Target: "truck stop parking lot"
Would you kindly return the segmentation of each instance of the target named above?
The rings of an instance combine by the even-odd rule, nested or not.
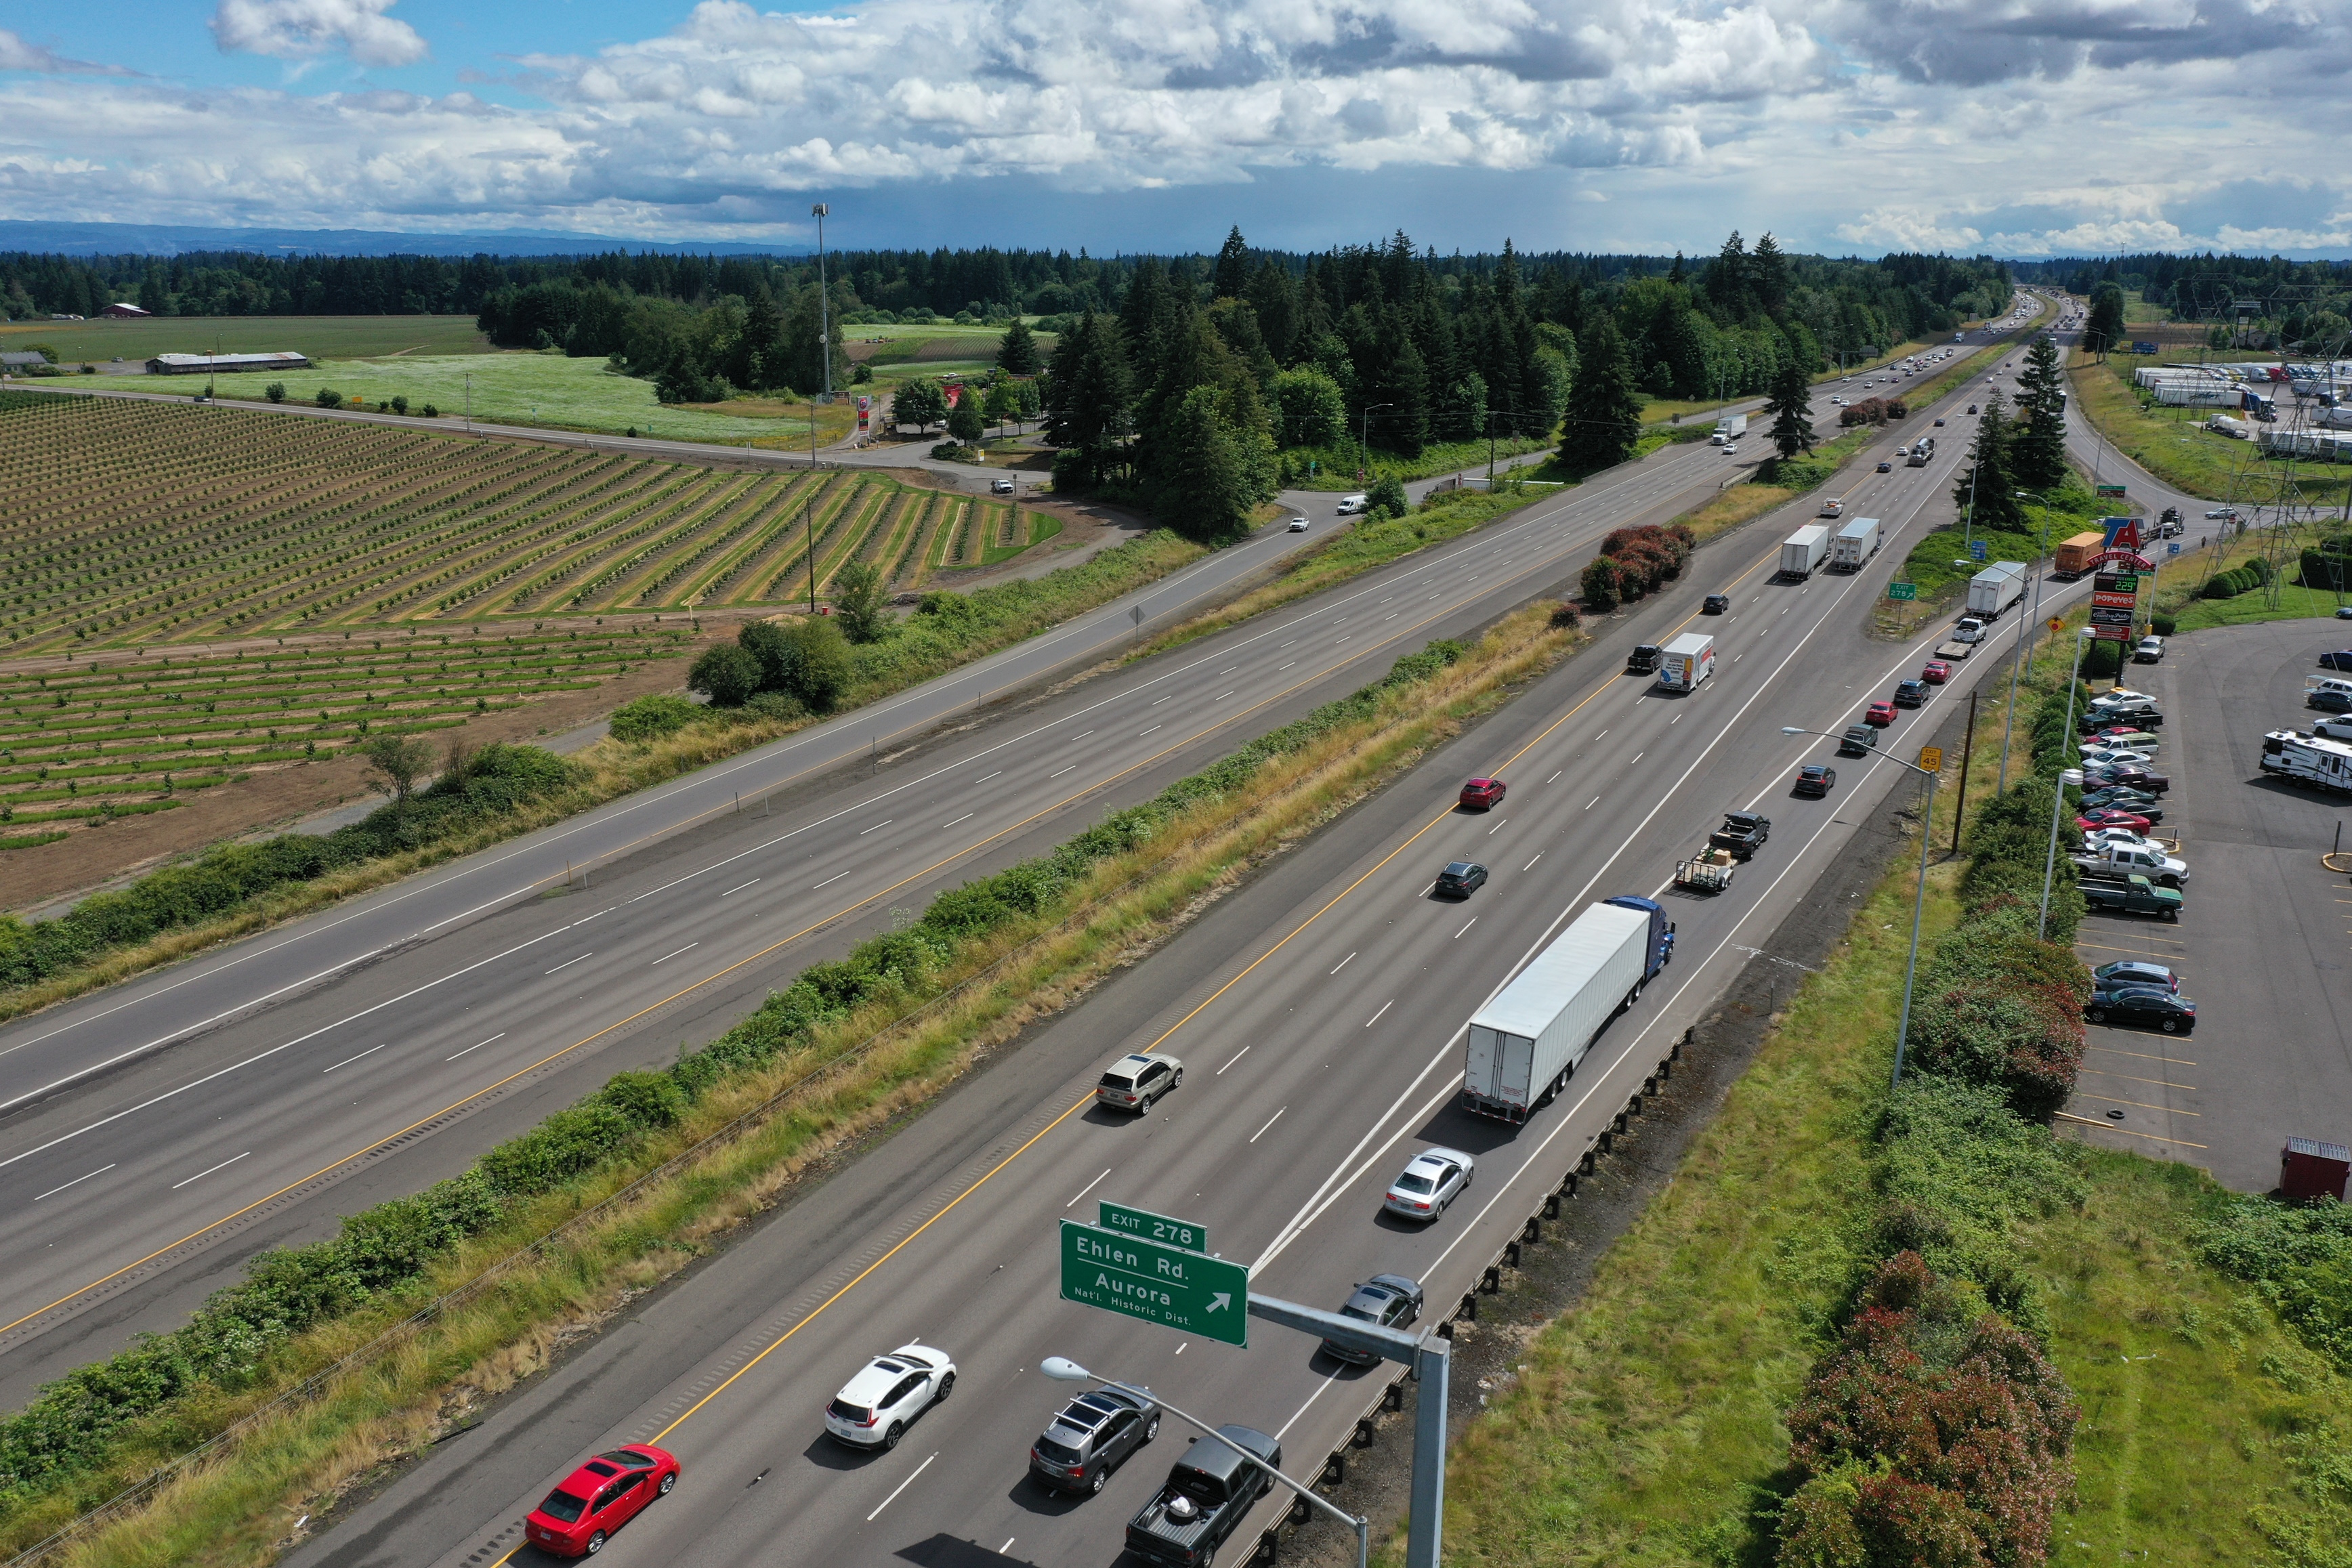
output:
[[[2344,994],[2352,962],[2352,878],[2322,864],[2352,803],[2263,777],[2258,763],[2265,731],[2307,727],[2319,715],[2303,706],[2304,683],[2319,653],[2352,641],[2335,622],[2305,620],[2208,630],[2171,641],[2161,664],[2130,666],[2123,683],[2155,695],[2167,718],[2157,768],[2173,780],[2158,837],[2174,838],[2190,871],[2179,923],[2095,913],[2081,925],[2075,948],[2088,966],[2137,956],[2172,967],[2197,1009],[2197,1032],[2175,1037],[2149,1029],[2092,1026],[2079,1086],[2063,1124],[2090,1141],[2203,1166],[2231,1189],[2263,1193],[2278,1186],[2280,1150],[2288,1136],[2352,1140],[2352,1011]]]

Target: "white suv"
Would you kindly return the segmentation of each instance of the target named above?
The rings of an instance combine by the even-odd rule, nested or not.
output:
[[[825,1430],[836,1440],[857,1447],[896,1448],[907,1427],[924,1410],[949,1398],[957,1372],[946,1353],[920,1344],[908,1344],[887,1355],[875,1357],[845,1385],[825,1408]]]

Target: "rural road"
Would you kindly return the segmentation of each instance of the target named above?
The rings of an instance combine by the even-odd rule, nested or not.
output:
[[[1108,1197],[1204,1223],[1214,1251],[1254,1265],[1254,1290],[1329,1307],[1376,1269],[1418,1277],[1443,1315],[1540,1203],[1889,792],[1917,788],[1886,756],[1906,757],[2004,666],[1975,659],[1922,710],[1902,712],[1877,758],[1846,760],[1827,800],[1790,799],[1792,768],[1831,748],[1780,727],[1837,731],[1920,664],[1941,624],[1900,645],[1869,636],[1870,609],[1918,533],[1945,517],[1958,443],[1924,468],[1861,475],[1843,487],[1854,509],[1888,524],[1887,547],[1857,575],[1771,581],[1780,537],[1811,509],[1800,505],[1699,555],[1683,580],[1410,776],[1273,865],[1147,963],[1126,972],[894,1134],[445,1444],[289,1561],[343,1568],[541,1563],[520,1542],[520,1517],[582,1453],[625,1440],[659,1439],[685,1460],[682,1488],[605,1548],[616,1562],[1100,1564],[1118,1556],[1121,1527],[1183,1447],[1171,1428],[1087,1501],[1050,1500],[1024,1479],[1027,1447],[1067,1394],[1034,1370],[1050,1354],[1153,1386],[1190,1410],[1276,1433],[1304,1473],[1343,1439],[1378,1385],[1317,1355],[1307,1338],[1255,1322],[1248,1350],[1231,1349],[1057,1301],[1056,1222]],[[1462,1026],[1471,1012],[1589,902],[1620,893],[1661,897],[1680,928],[1673,965],[1601,1037],[1562,1095],[1519,1129],[1468,1118],[1454,1104]],[[958,1390],[888,1453],[852,1455],[821,1435],[822,1405],[867,1355],[918,1339],[958,1356]],[[1379,1193],[1412,1152],[1435,1143],[1472,1153],[1479,1173],[1461,1204],[1423,1228],[1384,1217]],[[1669,873],[1728,808],[1769,812],[1771,841],[1717,898],[1674,894]],[[1112,1056],[1153,1045],[1186,1061],[1185,1085],[1141,1120],[1094,1109],[1089,1089]],[[1717,676],[1688,698],[1619,674],[1625,649],[1690,625],[1716,632]],[[1281,629],[1305,647],[1408,601],[1405,585],[1379,582],[1369,611],[1328,595]],[[1465,904],[1432,901],[1431,876],[1449,859],[1483,861],[1495,879]],[[1491,813],[1453,808],[1460,778],[1495,772],[1513,787]],[[1235,1561],[1279,1506],[1266,1504],[1234,1542]],[[1699,622],[1701,594],[1730,594],[1730,613]]]
[[[43,1380],[176,1322],[261,1246],[331,1234],[340,1215],[446,1176],[623,1068],[673,1060],[681,1041],[707,1040],[805,964],[835,955],[939,889],[1050,846],[1102,810],[1139,800],[1250,737],[1374,677],[1433,636],[1465,632],[1573,577],[1608,528],[1669,517],[1710,495],[1733,460],[1705,445],[1677,445],[1531,506],[1511,518],[1293,607],[1058,694],[1036,695],[1050,680],[1102,662],[1144,629],[1166,624],[1333,526],[1324,496],[1309,535],[1273,531],[972,666],[763,747],[299,922],[0,1029],[8,1084],[0,1109],[0,1245],[16,1264],[0,1282],[0,1402],[17,1403]]]

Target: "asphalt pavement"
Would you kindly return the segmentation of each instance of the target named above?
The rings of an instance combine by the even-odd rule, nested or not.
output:
[[[2190,869],[2179,923],[2095,913],[2079,930],[2076,953],[2090,966],[2136,956],[2172,967],[2199,1010],[2193,1034],[2170,1037],[2153,1029],[2094,1026],[2078,1090],[2066,1108],[2087,1140],[2199,1166],[2235,1190],[2264,1193],[2279,1184],[2281,1149],[2289,1135],[2352,1143],[2352,1001],[2342,992],[2352,950],[2352,880],[2321,863],[2352,813],[2352,804],[2265,776],[2258,765],[2266,731],[2308,727],[2320,716],[2304,706],[2304,686],[2319,653],[2352,645],[2352,623],[2296,620],[2201,631],[2171,640],[2160,664],[2127,666],[2123,684],[2154,694],[2167,717],[2156,767],[2173,781],[2158,831]]]
[[[1051,1500],[1024,1479],[1027,1447],[1067,1393],[1034,1371],[1050,1354],[1158,1388],[1187,1409],[1275,1433],[1306,1470],[1344,1438],[1377,1385],[1318,1356],[1307,1338],[1257,1323],[1243,1351],[1057,1301],[1056,1222],[1108,1197],[1201,1222],[1222,1256],[1252,1263],[1252,1291],[1332,1307],[1374,1270],[1412,1274],[1446,1312],[1586,1151],[1889,791],[1919,788],[1900,767],[1966,694],[2006,667],[1979,654],[1921,710],[1900,710],[1875,756],[1839,760],[1839,787],[1822,801],[1790,798],[1792,772],[1831,744],[1782,727],[1837,733],[1924,661],[1942,625],[1897,644],[1870,635],[1871,607],[1917,535],[1946,517],[1958,442],[1928,465],[1843,486],[1849,511],[1887,523],[1886,547],[1857,574],[1773,580],[1780,538],[1812,509],[1796,507],[1697,556],[1680,583],[1604,626],[1595,644],[1219,904],[1149,962],[1124,973],[825,1181],[806,1187],[734,1245],[441,1446],[293,1557],[345,1568],[536,1561],[519,1542],[521,1516],[578,1455],[626,1439],[660,1441],[684,1457],[682,1490],[612,1542],[619,1561],[1100,1563],[1118,1556],[1121,1528],[1182,1447],[1171,1429],[1087,1502]],[[1662,898],[1679,928],[1672,967],[1604,1030],[1562,1094],[1518,1128],[1469,1117],[1456,1103],[1465,1020],[1591,901],[1623,892]],[[887,1453],[855,1455],[822,1436],[822,1405],[867,1355],[915,1340],[950,1349],[961,1367],[957,1391]],[[1383,1214],[1379,1193],[1412,1152],[1434,1144],[1473,1154],[1479,1175],[1455,1208],[1421,1228]],[[1670,873],[1731,808],[1768,811],[1772,838],[1720,895],[1678,894]],[[1149,1046],[1184,1059],[1185,1085],[1143,1119],[1094,1108],[1090,1088],[1108,1060]],[[1696,627],[1717,638],[1716,676],[1687,697],[1620,674],[1627,648]],[[1495,877],[1465,904],[1432,898],[1433,873],[1451,859],[1480,860]],[[1452,804],[1466,775],[1500,775],[1512,788],[1500,807],[1474,814]],[[1704,593],[1729,594],[1727,614],[1700,618]],[[1342,631],[1318,605],[1314,634]]]
[[[1678,445],[1531,506],[1510,518],[1282,612],[1062,691],[1049,682],[1102,661],[1338,525],[1323,511],[1306,536],[1275,530],[1024,643],[896,697],[312,917],[13,1024],[0,1034],[8,1077],[0,1160],[0,1244],[17,1263],[0,1281],[0,1401],[20,1402],[42,1381],[178,1321],[260,1247],[331,1234],[341,1215],[446,1176],[621,1069],[659,1062],[723,1030],[802,966],[837,954],[946,885],[1049,847],[1097,811],[1139,800],[1244,740],[1367,680],[1432,637],[1470,632],[1517,603],[1569,582],[1608,528],[1674,516],[1709,494],[1737,461],[1706,445]]]

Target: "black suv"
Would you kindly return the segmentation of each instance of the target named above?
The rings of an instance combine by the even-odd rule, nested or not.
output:
[[[1824,765],[1808,764],[1801,767],[1792,788],[1792,794],[1800,797],[1822,798],[1834,787],[1837,776],[1834,769]]]
[[[1924,680],[1907,679],[1898,684],[1891,698],[1896,706],[1916,708],[1923,705],[1931,694],[1931,688]]]
[[[1727,613],[1731,604],[1727,594],[1713,593],[1704,597],[1702,607],[1702,614],[1720,614]]]
[[[1106,1387],[1077,1396],[1055,1417],[1030,1450],[1030,1471],[1043,1485],[1057,1490],[1092,1494],[1102,1490],[1108,1474],[1137,1449],[1156,1438],[1161,1420],[1160,1408],[1141,1392]]]
[[[1489,874],[1487,868],[1476,862],[1450,862],[1439,875],[1433,889],[1433,895],[1453,898],[1465,898],[1486,882]]]

